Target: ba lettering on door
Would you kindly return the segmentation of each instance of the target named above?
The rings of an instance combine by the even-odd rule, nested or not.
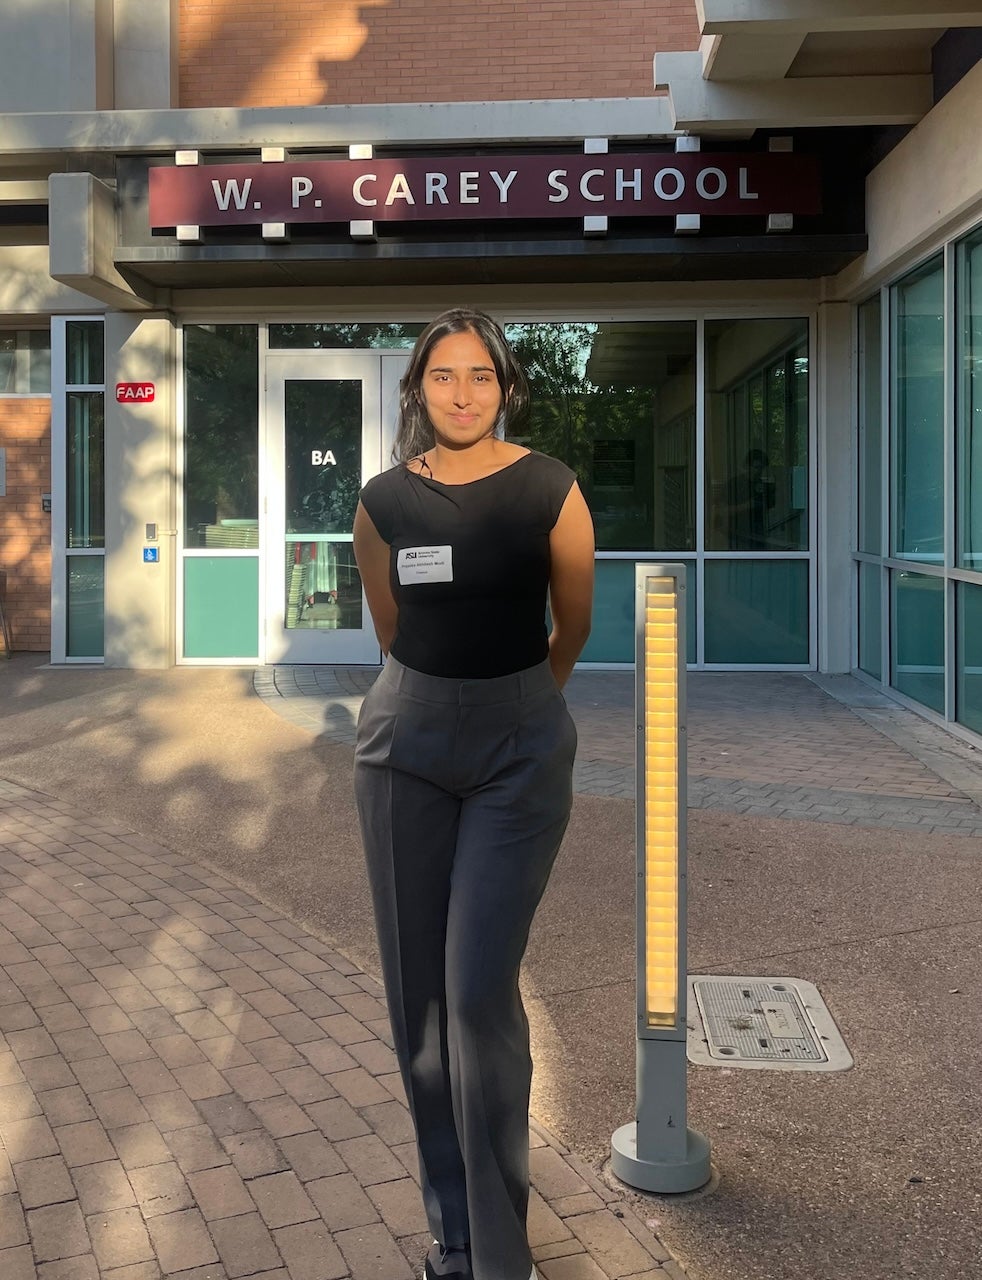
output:
[[[315,450],[311,450],[311,465],[318,466],[336,466],[337,462],[332,450]]]

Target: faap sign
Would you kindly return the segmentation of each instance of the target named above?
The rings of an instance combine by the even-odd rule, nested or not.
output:
[[[120,382],[115,385],[115,397],[117,402],[128,403],[149,403],[155,400],[155,384],[151,382]]]
[[[490,219],[580,218],[591,215],[647,217],[692,213],[730,216],[778,213],[809,215],[821,212],[821,177],[817,158],[793,153],[658,153],[589,155],[574,154],[312,161],[151,167],[149,171],[149,220],[154,231],[185,225],[219,227],[269,223],[329,223],[362,220],[403,222]]]

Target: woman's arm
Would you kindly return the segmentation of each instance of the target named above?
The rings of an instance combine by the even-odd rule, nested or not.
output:
[[[363,505],[359,502],[356,510],[353,527],[353,546],[356,563],[362,580],[374,626],[383,654],[387,656],[396,631],[398,608],[390,587],[390,547],[382,539]]]
[[[550,534],[551,569],[549,592],[552,630],[549,640],[549,658],[558,686],[564,686],[590,633],[593,591],[595,542],[592,517],[578,485],[574,483],[564,503],[557,521]]]

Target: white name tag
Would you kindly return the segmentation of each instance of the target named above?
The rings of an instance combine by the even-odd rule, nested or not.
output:
[[[397,557],[397,568],[400,585],[410,585],[422,583],[453,582],[452,549],[451,545],[437,546],[407,548],[399,550]]]

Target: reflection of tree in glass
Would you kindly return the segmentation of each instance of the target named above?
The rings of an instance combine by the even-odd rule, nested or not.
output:
[[[375,322],[358,323],[276,323],[269,326],[269,346],[274,349],[309,349],[328,350],[411,349],[424,326],[419,323],[408,324]]]
[[[254,325],[189,325],[185,327],[185,504],[189,545],[198,545],[197,532],[200,526],[229,518],[258,519],[258,328]]]
[[[290,532],[327,533],[350,532],[361,484],[361,444],[362,422],[361,382],[357,380],[311,380],[290,380],[286,387],[286,479],[287,527]],[[332,454],[334,462],[314,463],[315,452]]]
[[[644,546],[650,541],[652,523],[651,460],[654,393],[645,369],[622,364],[615,367],[616,376],[599,385],[590,378],[591,357],[614,327],[584,322],[508,325],[505,332],[530,381],[531,405],[528,425],[519,430],[529,446],[565,461],[574,471],[596,517],[599,544],[610,548]],[[597,494],[594,471],[595,442],[605,440],[635,441],[638,485],[637,491],[617,496]]]

